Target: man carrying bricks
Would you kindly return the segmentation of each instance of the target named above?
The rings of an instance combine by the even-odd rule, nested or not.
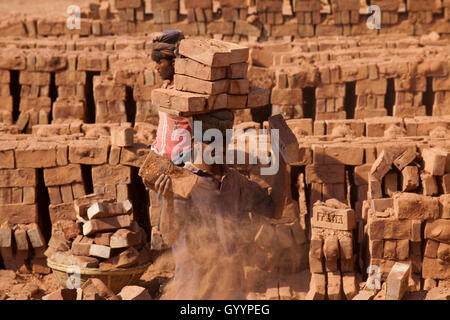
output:
[[[218,299],[241,298],[242,268],[245,246],[245,238],[253,235],[248,228],[244,227],[248,213],[265,216],[271,218],[282,204],[277,203],[256,183],[248,179],[237,171],[224,164],[207,164],[203,158],[203,151],[193,155],[193,163],[189,162],[185,163],[184,168],[199,176],[188,199],[183,198],[173,193],[171,178],[164,174],[160,175],[155,184],[154,190],[163,197],[162,211],[160,221],[161,232],[165,243],[173,246],[173,252],[176,265],[176,269],[173,287],[169,287],[167,294],[168,299],[197,298],[208,298]],[[232,128],[234,114],[229,110],[225,110],[220,113],[207,114],[195,117],[202,120],[202,131],[217,127],[225,136],[225,131]],[[202,142],[202,150],[212,146]],[[203,281],[207,276],[210,281]],[[222,149],[225,154],[226,145]]]
[[[192,118],[179,116],[171,115],[163,111],[159,111],[159,121],[156,138],[151,147],[152,151],[171,160],[177,164],[182,160],[184,153],[190,145],[184,147],[179,150],[179,154],[172,156],[172,151],[175,146],[179,145],[182,139],[174,140],[171,138],[173,131],[180,129],[187,130],[192,136]],[[174,75],[174,63],[177,53],[177,45],[184,37],[183,33],[177,29],[152,34],[153,47],[152,48],[152,59],[156,64],[156,68],[163,80],[162,88],[168,88],[172,83]]]

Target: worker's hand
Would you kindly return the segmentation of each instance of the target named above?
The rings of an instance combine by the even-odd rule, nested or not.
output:
[[[171,81],[169,80],[164,80],[162,86],[160,87],[164,89],[168,88],[169,84],[170,86]]]
[[[162,174],[158,177],[158,178],[155,183],[155,192],[165,197],[171,197],[173,196],[171,179],[168,175]]]

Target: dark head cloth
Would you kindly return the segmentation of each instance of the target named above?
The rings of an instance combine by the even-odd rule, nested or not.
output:
[[[202,121],[202,131],[204,132],[209,129],[219,129],[222,133],[225,138],[226,134],[226,129],[232,129],[234,121],[234,115],[233,111],[229,110],[218,110],[220,111],[210,112],[212,113],[194,115],[193,118],[194,121]]]
[[[162,59],[166,59],[170,60],[175,58],[177,54],[177,48],[179,43],[184,37],[183,33],[179,30],[169,30],[161,32],[154,33],[151,35],[152,43],[152,59],[158,62]]]

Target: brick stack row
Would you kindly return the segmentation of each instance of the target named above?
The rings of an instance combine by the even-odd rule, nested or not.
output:
[[[402,1],[398,0],[373,0],[375,1],[371,1],[371,5],[375,5],[379,7],[381,11],[381,24],[384,25],[394,25],[398,23],[399,12]]]
[[[86,117],[86,99],[85,95],[86,81],[86,72],[73,70],[67,70],[65,71],[60,71],[55,73],[55,85],[57,86],[58,96],[52,107],[52,123],[59,123],[70,122],[74,120],[78,120],[85,121]]]
[[[27,131],[29,134],[33,125],[40,124],[49,124],[49,115],[51,111],[51,99],[49,95],[51,75],[49,72],[44,72],[22,71],[20,74],[19,82],[21,86],[21,96],[19,109],[20,113],[18,120],[19,129],[23,130],[28,121]]]
[[[0,123],[11,124],[13,123],[13,99],[10,93],[10,71],[6,70],[0,70]]]
[[[37,169],[28,168],[14,169],[14,161],[12,163],[11,169],[4,169],[6,163],[3,163],[0,172],[1,179],[0,188],[0,247],[3,263],[6,269],[17,270],[26,273],[32,271],[38,273],[50,273],[46,266],[44,252],[46,250],[47,244],[41,232],[39,225],[42,221],[39,216],[36,193],[37,183]]]
[[[320,0],[293,0],[293,10],[297,19],[298,27],[298,33],[300,37],[310,37],[314,36],[315,31],[314,26],[320,24],[321,20],[321,13],[320,15],[321,5]]]
[[[307,296],[308,300],[322,300],[326,297],[330,300],[341,300],[345,296],[346,300],[351,300],[359,291],[356,284],[355,269],[355,256],[352,231],[355,227],[355,212],[343,203],[334,199],[323,202],[318,202],[314,203],[313,212],[311,219],[311,236],[309,254],[309,265],[312,275],[310,285],[310,290]]]

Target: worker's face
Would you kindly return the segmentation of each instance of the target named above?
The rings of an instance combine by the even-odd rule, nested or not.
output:
[[[174,62],[173,60],[161,59],[160,61],[156,63],[156,69],[164,81],[165,80],[172,80],[173,78],[174,72],[174,68],[173,64]]]

